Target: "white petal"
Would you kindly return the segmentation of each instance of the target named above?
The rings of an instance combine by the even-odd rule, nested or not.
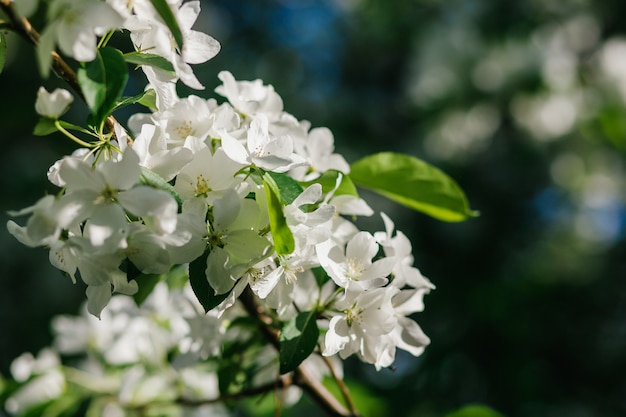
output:
[[[186,63],[191,64],[198,64],[206,62],[218,54],[221,47],[219,42],[212,37],[204,33],[196,31],[191,31],[190,33],[186,34],[183,46],[183,58]]]
[[[249,283],[250,287],[255,294],[261,299],[265,299],[268,295],[276,286],[280,278],[283,276],[284,270],[282,266],[278,267],[269,273],[257,279],[252,279]]]
[[[231,290],[236,282],[231,276],[229,271],[226,266],[228,262],[228,255],[222,248],[217,247],[212,249],[207,259],[206,275],[209,283],[215,292],[215,294],[222,294]]]
[[[222,148],[228,157],[234,161],[243,165],[249,165],[249,155],[244,146],[240,142],[225,131],[221,131],[220,133],[222,145]]]
[[[141,168],[139,164],[139,158],[132,148],[128,147],[124,152],[120,161],[116,162],[109,160],[105,161],[97,166],[97,170],[101,172],[107,184],[114,189],[123,190],[127,190],[137,183],[141,174]]]
[[[100,314],[103,309],[108,303],[111,297],[111,285],[107,282],[106,284],[100,285],[89,285],[86,290],[86,294],[88,299],[87,308],[89,313],[100,319]]]
[[[138,186],[126,191],[120,192],[118,196],[118,200],[123,207],[131,213],[146,220],[154,226],[156,232],[160,234],[169,233],[173,233],[176,229],[178,205],[174,199],[169,193],[146,186]]]

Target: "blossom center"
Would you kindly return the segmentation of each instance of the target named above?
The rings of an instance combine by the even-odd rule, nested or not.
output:
[[[189,136],[193,136],[194,132],[193,126],[191,121],[187,120],[182,120],[180,124],[178,125],[173,129],[175,134],[182,140],[186,139]]]
[[[349,258],[347,261],[346,276],[351,280],[358,280],[362,274],[365,268],[361,261],[354,258]]]
[[[346,322],[349,327],[353,327],[352,326],[356,321],[356,324],[361,324],[363,320],[362,313],[363,313],[363,309],[359,308],[355,305],[349,309],[345,312],[346,316]]]
[[[207,194],[212,190],[209,185],[208,181],[204,176],[203,174],[199,174],[196,178],[195,191],[195,197],[201,197],[199,196],[207,197]]]

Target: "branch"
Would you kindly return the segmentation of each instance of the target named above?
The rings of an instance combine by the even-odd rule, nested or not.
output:
[[[0,8],[8,17],[10,24],[6,27],[12,30],[35,47],[37,47],[41,35],[33,28],[30,22],[27,18],[20,18],[17,13],[11,1],[12,0],[0,0]],[[67,83],[68,86],[86,103],[85,97],[79,84],[77,76],[75,72],[67,63],[56,51],[52,51],[52,69],[57,76]],[[108,131],[116,138],[114,127],[118,122],[111,114],[106,120],[106,126]]]
[[[301,365],[293,372],[293,383],[299,386],[305,391],[332,417],[361,417],[355,409],[351,400],[346,402],[350,405],[351,411],[347,410],[323,385],[320,381],[311,376],[310,372],[305,366]],[[243,292],[239,299],[242,303],[246,311],[253,317],[259,320],[262,324],[260,328],[267,340],[278,350],[280,349],[279,332],[271,327],[272,320],[259,303],[248,286]],[[343,393],[349,397],[346,389]]]

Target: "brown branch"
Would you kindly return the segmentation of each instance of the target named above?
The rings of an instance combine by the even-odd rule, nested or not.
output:
[[[293,383],[299,386],[319,404],[330,416],[337,417],[359,417],[359,413],[354,408],[352,401],[347,401],[351,409],[347,410],[324,386],[320,381],[313,377],[308,369],[301,364],[293,373]],[[262,324],[260,328],[267,340],[278,350],[280,349],[279,333],[276,329],[272,328],[272,319],[258,302],[258,301],[248,286],[243,292],[239,299],[242,303],[246,311],[253,317],[258,319]],[[346,389],[344,395],[350,396]]]
[[[332,377],[339,388],[346,403],[351,412],[357,416],[358,412],[350,394],[347,386],[343,380],[338,376],[329,358],[325,356],[321,356],[327,366],[330,372]]]
[[[7,16],[10,22],[9,28],[19,35],[35,47],[37,47],[41,35],[33,27],[27,18],[20,18],[10,0],[0,0],[0,8]],[[67,63],[56,51],[52,51],[52,71],[60,78],[86,103],[84,94],[78,82],[77,76],[75,72]],[[105,121],[107,130],[116,138],[114,127],[118,122],[111,114]]]

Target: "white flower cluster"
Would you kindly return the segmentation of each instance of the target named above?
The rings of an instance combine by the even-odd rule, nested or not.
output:
[[[107,399],[92,403],[88,415],[124,415],[124,408],[148,408],[155,403],[157,408],[170,401],[210,403],[219,397],[217,369],[217,362],[206,362],[207,357],[218,357],[220,345],[233,337],[213,313],[205,314],[188,285],[179,287],[160,282],[139,309],[129,297],[115,296],[102,314],[102,320],[97,320],[85,311],[79,316],[56,316],[51,323],[55,338],[53,347],[44,349],[35,357],[28,353],[22,355],[12,362],[11,372],[15,380],[25,384],[7,398],[6,407],[9,412],[19,414],[38,404],[60,397],[76,384],[86,386],[95,394]],[[229,415],[221,404],[204,404],[198,414],[190,413],[184,415]],[[61,365],[60,355],[69,355],[77,359],[71,368]],[[181,415],[170,409],[167,415]],[[264,375],[268,380],[272,375]]]
[[[130,271],[134,267],[142,274],[167,274],[175,265],[199,264],[217,302],[208,316],[199,316],[184,327],[171,326],[169,330],[204,334],[197,341],[193,334],[161,335],[175,343],[199,341],[205,356],[214,354],[226,323],[243,312],[237,309],[239,297],[247,287],[283,323],[303,311],[313,311],[322,333],[322,354],[345,357],[355,354],[378,369],[392,365],[397,347],[419,356],[429,340],[409,315],[423,309],[422,296],[435,287],[414,267],[409,239],[382,213],[385,230],[374,234],[359,230],[346,216],[373,215],[372,209],[354,192],[346,191],[350,167],[342,156],[334,153],[334,136],[327,128],[314,128],[283,110],[283,102],[272,86],[256,81],[237,81],[229,71],[219,73],[222,84],[215,91],[226,99],[223,103],[194,96],[179,98],[174,87],[177,79],[194,88],[203,88],[188,65],[206,61],[218,52],[220,46],[213,38],[190,29],[199,12],[199,2],[169,1],[185,41],[181,52],[169,30],[148,0],[100,2],[96,0],[66,1],[54,0],[49,8],[59,23],[44,33],[66,53],[81,61],[94,58],[95,36],[102,34],[102,28],[122,28],[129,31],[136,49],[158,55],[173,64],[175,76],[148,65],[141,65],[156,95],[157,110],[149,114],[136,114],[128,120],[129,131],[116,124],[116,141],[106,136],[98,147],[82,148],[56,162],[47,173],[50,181],[62,189],[57,196],[50,195],[14,215],[30,215],[23,227],[10,220],[7,229],[24,244],[50,248],[50,262],[74,280],[77,273],[87,286],[88,312],[108,322],[109,316],[105,309],[113,292],[132,295],[139,289]],[[159,343],[127,350],[100,343],[101,353],[114,359],[132,361],[140,357],[162,357],[164,352],[153,352]],[[70,101],[63,94],[40,92],[37,109],[46,117],[58,118]],[[61,331],[59,345],[77,343],[73,349],[80,350],[88,346]],[[131,324],[139,326],[133,337],[147,330],[138,318]],[[71,14],[88,14],[89,19],[71,19]],[[166,330],[160,329],[145,337],[157,337]],[[77,331],[81,325],[65,327]],[[147,378],[139,371],[135,378]]]

